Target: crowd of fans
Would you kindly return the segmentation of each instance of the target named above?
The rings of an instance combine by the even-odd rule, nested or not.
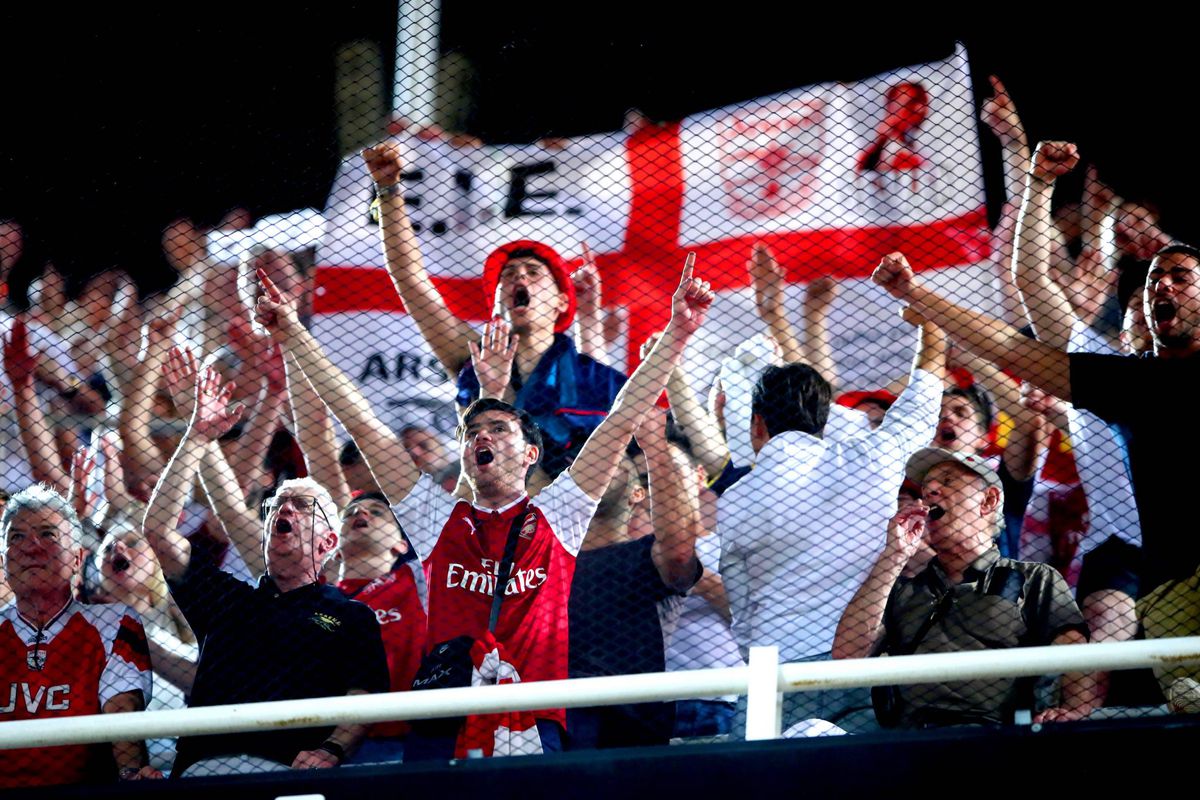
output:
[[[1056,180],[1080,165],[1074,144],[1044,141],[1031,152],[1011,99],[997,80],[982,117],[1005,151],[1007,203],[991,245],[1004,300],[1002,319],[986,317],[927,287],[899,252],[883,256],[873,281],[902,302],[916,341],[910,373],[872,391],[843,392],[826,325],[839,285],[826,278],[809,284],[800,321],[787,318],[784,271],[766,245],[747,254],[761,328],[725,360],[706,400],[685,374],[682,353],[715,302],[701,263],[685,262],[666,328],[646,343],[631,375],[608,363],[598,273],[589,255],[576,271],[547,242],[511,241],[481,265],[497,314],[480,332],[452,314],[428,277],[400,186],[400,148],[386,143],[363,153],[376,187],[385,263],[400,297],[458,393],[457,451],[420,424],[392,430],[307,329],[311,274],[293,253],[255,248],[236,271],[208,264],[203,233],[183,219],[166,229],[163,249],[181,277],[167,294],[142,301],[124,274],[95,274],[73,293],[51,263],[31,293],[29,310],[3,309],[2,458],[4,583],[0,600],[0,721],[740,665],[753,645],[775,645],[789,662],[1199,634],[1200,541],[1181,527],[1190,456],[1200,432],[1175,406],[1192,396],[1200,338],[1200,249],[1170,241],[1148,209],[1124,203],[1089,170],[1082,202],[1055,217],[1050,206]],[[662,743],[743,732],[746,700],[731,697],[375,724],[0,752],[0,786],[219,774]],[[1113,706],[1198,711],[1195,673],[1180,667],[1163,672],[1068,675],[786,695],[783,723],[791,735],[1009,723],[1023,709],[1042,721],[1079,720]],[[0,221],[0,279],[23,257],[21,227]]]

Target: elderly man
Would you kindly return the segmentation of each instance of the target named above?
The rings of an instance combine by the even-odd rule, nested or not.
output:
[[[317,580],[325,563],[338,550],[338,510],[327,490],[309,479],[285,480],[267,503],[263,544],[266,572],[254,587],[220,570],[203,558],[193,559],[190,542],[176,529],[188,490],[203,456],[240,418],[240,408],[229,409],[230,388],[222,388],[217,372],[209,367],[196,382],[195,409],[184,409],[191,421],[181,443],[155,489],[145,519],[144,532],[159,559],[173,595],[200,642],[200,658],[190,700],[192,707],[387,691],[387,665],[375,612]],[[367,730],[363,725],[341,725],[336,728],[310,728],[259,733],[181,738],[174,773],[187,776],[337,766],[353,751]],[[236,542],[251,556],[245,542]],[[187,375],[195,379],[194,365]]]
[[[860,658],[878,654],[903,655],[1087,642],[1087,627],[1063,577],[1047,564],[1001,558],[994,541],[1003,503],[1000,477],[981,457],[929,447],[915,454],[907,463],[907,478],[923,488],[921,499],[897,512],[889,523],[886,546],[843,615],[834,638],[834,658]],[[875,693],[877,717],[882,725],[923,728],[950,725],[1011,722],[1014,711],[1034,707],[1033,685],[1026,679],[1001,678],[898,687]],[[1038,721],[1080,719],[1095,705],[1095,683],[1091,676],[1068,675],[1063,678],[1060,705],[1040,712]],[[937,556],[911,580],[899,581],[901,571],[925,538]]]
[[[0,518],[4,570],[16,599],[0,610],[0,722],[27,719],[45,719],[142,710],[150,697],[151,677],[148,648],[140,617],[124,604],[86,606],[73,599],[72,584],[82,562],[81,525],[71,504],[47,486],[37,484],[12,496]],[[162,776],[148,765],[144,742],[116,742],[109,748],[81,745],[0,751],[0,787],[33,786],[88,781],[111,781],[114,775],[123,780]]]
[[[733,632],[743,652],[756,645],[777,645],[784,662],[828,659],[837,621],[884,544],[883,530],[894,509],[908,456],[933,439],[942,389],[944,339],[936,328],[925,326],[908,385],[877,429],[844,440],[824,437],[832,389],[821,375],[804,363],[767,368],[760,376],[752,396],[751,440],[757,456],[756,468],[725,493],[718,508],[718,531],[723,546],[720,569],[733,613]],[[856,708],[869,705],[864,690],[794,694],[785,698],[784,727],[813,717],[836,723]],[[897,252],[883,259],[904,261]]]

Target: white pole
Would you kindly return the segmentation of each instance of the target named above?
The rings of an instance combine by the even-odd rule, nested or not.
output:
[[[747,717],[745,737],[747,741],[773,739],[780,737],[782,717],[782,696],[779,689],[780,682],[779,655],[777,646],[750,647],[749,658],[749,677],[747,691]]]
[[[440,0],[399,0],[393,96],[393,108],[419,127],[434,123],[437,92],[440,28]]]
[[[400,719],[414,720],[467,714],[686,699],[748,692],[751,667],[526,683],[498,686],[312,699],[176,710],[0,722],[0,749],[131,740],[180,735],[194,735],[334,725],[343,722],[366,723]],[[768,680],[763,677],[764,697],[780,692],[811,691],[858,686],[922,683],[1024,675],[1042,675],[1200,663],[1200,637],[1137,641],[805,663],[777,666],[772,675],[772,690],[765,690]],[[770,670],[757,660],[754,664],[766,675]]]

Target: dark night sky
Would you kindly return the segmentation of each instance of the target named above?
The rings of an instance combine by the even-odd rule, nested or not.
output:
[[[150,287],[163,272],[157,234],[163,223],[181,213],[211,224],[230,206],[245,205],[260,214],[322,204],[336,164],[332,103],[334,48],[349,39],[368,37],[390,48],[396,23],[394,2],[303,4],[210,3],[145,12],[102,9],[0,12],[3,23],[4,116],[0,131],[0,213],[24,220],[36,247],[21,269],[28,274],[49,254],[71,274],[119,263]],[[473,61],[479,76],[472,131],[491,141],[515,141],[617,128],[627,107],[638,106],[660,120],[818,81],[861,78],[882,70],[948,55],[956,38],[967,43],[978,88],[985,88],[988,71],[1005,77],[1032,138],[1073,138],[1121,193],[1157,202],[1168,229],[1182,238],[1198,239],[1194,116],[1184,103],[1194,98],[1196,46],[1182,20],[1140,18],[1093,23],[1087,31],[1066,12],[1040,22],[1033,7],[987,28],[960,23],[930,25],[912,9],[820,15],[772,12],[760,4],[729,4],[745,16],[738,20],[699,12],[700,4],[678,5],[688,15],[631,13],[639,5],[444,2],[443,47],[459,49]],[[996,149],[985,140],[990,186],[996,185]]]

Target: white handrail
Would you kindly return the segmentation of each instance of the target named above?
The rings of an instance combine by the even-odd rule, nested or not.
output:
[[[298,700],[161,711],[0,722],[0,749],[86,743],[336,725],[344,722],[367,723],[401,719],[412,720],[480,713],[672,700],[747,693],[752,668],[733,668],[525,683],[511,685]],[[1107,643],[788,664],[777,667],[778,692],[811,691],[858,686],[922,683],[1001,677],[1053,674],[1200,663],[1200,636],[1146,641]]]

